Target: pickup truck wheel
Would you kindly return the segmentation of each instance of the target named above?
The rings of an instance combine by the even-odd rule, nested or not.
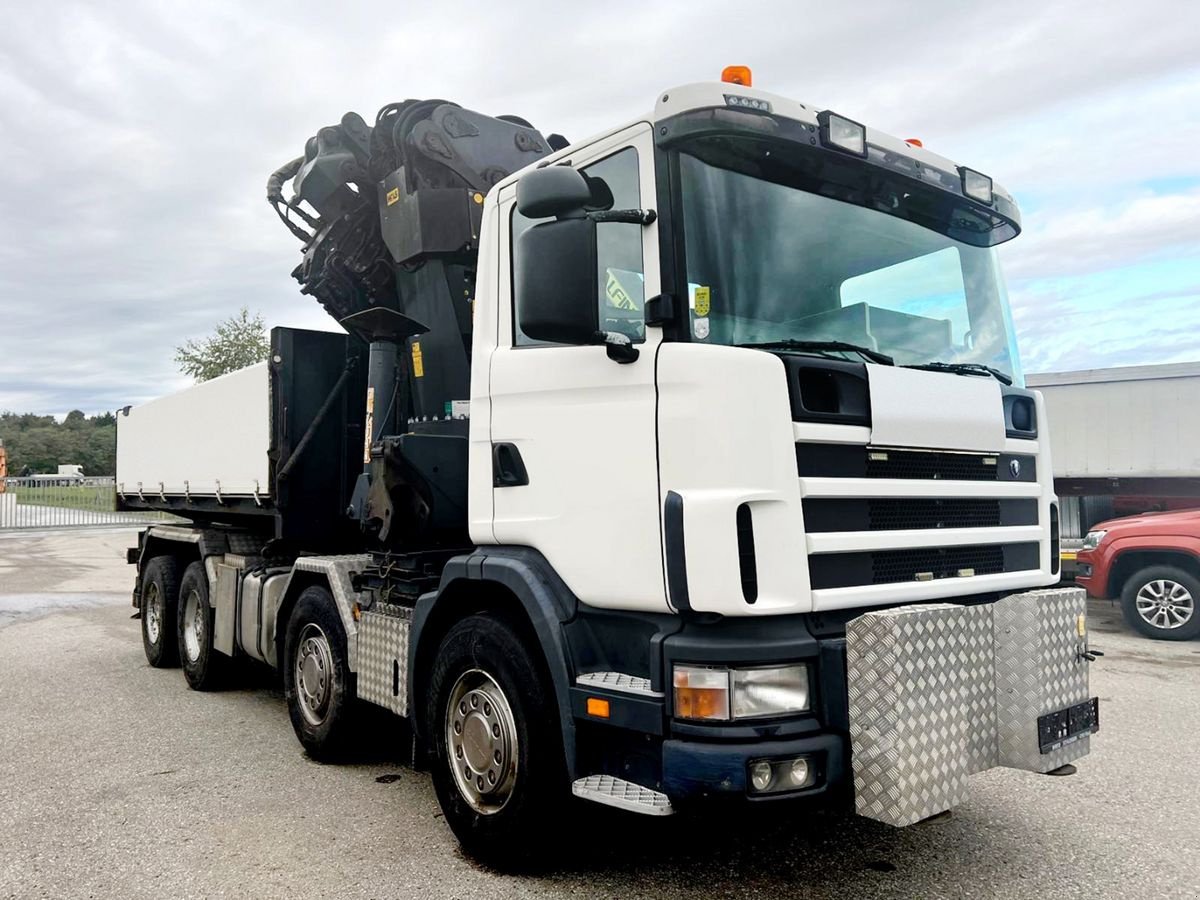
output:
[[[509,623],[494,615],[480,613],[455,624],[441,643],[431,675],[429,695],[433,700],[426,712],[427,734],[434,751],[433,779],[438,799],[450,828],[468,854],[498,869],[520,869],[534,853],[545,854],[548,839],[562,824],[557,812],[566,797],[566,780],[557,710],[552,692],[525,642]]]
[[[1200,636],[1200,617],[1197,613],[1197,604],[1200,600],[1200,580],[1184,570],[1168,566],[1151,566],[1137,572],[1127,580],[1122,592],[1122,607],[1125,620],[1136,630],[1149,638],[1161,640],[1187,640]]]
[[[178,645],[176,637],[176,613],[179,594],[179,575],[177,561],[169,556],[157,556],[148,561],[143,571],[140,595],[141,611],[141,630],[145,655],[150,665],[157,668],[168,668],[179,665]]]
[[[230,658],[218,652],[213,645],[215,611],[210,604],[207,574],[201,562],[193,562],[185,570],[180,584],[177,614],[178,653],[188,685],[194,690],[203,691],[216,690],[224,685]]]
[[[302,592],[288,621],[284,642],[283,669],[285,695],[292,724],[298,739],[310,757],[319,761],[330,761],[340,758],[351,744],[356,710],[354,677],[348,666],[346,633],[332,597],[323,586],[311,586]]]

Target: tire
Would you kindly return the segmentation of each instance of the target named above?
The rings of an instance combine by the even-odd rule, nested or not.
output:
[[[231,659],[215,649],[213,642],[215,623],[215,610],[210,604],[207,574],[202,562],[193,562],[185,569],[180,585],[177,613],[178,654],[189,686],[196,691],[213,691],[225,685]]]
[[[1147,567],[1135,573],[1125,582],[1121,597],[1122,610],[1127,623],[1138,632],[1152,639],[1181,641],[1200,637],[1200,579],[1185,571],[1171,566],[1161,565]]]
[[[145,654],[150,666],[157,668],[171,668],[179,665],[176,616],[180,581],[177,561],[171,556],[158,556],[151,558],[143,570],[140,594],[142,639]]]
[[[493,614],[477,614],[455,624],[442,641],[430,677],[429,703],[425,717],[427,744],[433,749],[432,776],[440,806],[450,827],[466,853],[500,870],[523,869],[534,853],[546,854],[555,829],[561,829],[560,809],[565,808],[568,792],[557,706],[552,690],[526,643],[508,622]]]
[[[284,692],[292,725],[299,741],[311,758],[324,762],[341,759],[351,746],[357,720],[356,681],[348,666],[346,633],[331,594],[322,586],[310,586],[301,593],[287,623],[282,660]]]

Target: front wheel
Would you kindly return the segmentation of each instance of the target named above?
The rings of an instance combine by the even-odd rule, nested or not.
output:
[[[450,828],[468,853],[497,868],[511,868],[526,862],[532,853],[545,850],[547,837],[559,824],[556,812],[566,798],[566,777],[554,695],[525,641],[507,621],[486,613],[463,619],[449,630],[438,651],[429,687],[432,702],[426,712],[426,732],[436,754],[432,772],[437,797]]]
[[[320,586],[310,586],[302,592],[288,621],[285,635],[283,661],[284,690],[290,717],[296,735],[309,756],[319,761],[329,761],[339,758],[349,748],[356,711],[354,678],[348,667],[346,633],[329,591]]]
[[[1200,636],[1200,617],[1197,613],[1197,603],[1200,599],[1200,580],[1184,570],[1169,566],[1151,566],[1137,572],[1127,580],[1122,592],[1122,608],[1125,619],[1136,630],[1148,637],[1159,640],[1187,640]]]

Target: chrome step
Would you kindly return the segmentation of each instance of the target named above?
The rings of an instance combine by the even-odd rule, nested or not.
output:
[[[673,814],[674,810],[668,797],[663,793],[608,775],[592,775],[575,781],[572,786],[573,794],[581,798],[633,812],[649,815],[663,816]]]
[[[576,679],[577,686],[599,689],[604,689],[660,699],[663,695],[662,692],[652,690],[650,679],[616,672],[594,672],[578,675]]]

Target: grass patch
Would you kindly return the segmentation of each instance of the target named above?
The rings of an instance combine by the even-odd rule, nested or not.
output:
[[[111,485],[41,485],[39,486],[9,486],[8,493],[17,495],[17,503],[34,506],[55,507],[106,512],[115,511],[115,487]]]

